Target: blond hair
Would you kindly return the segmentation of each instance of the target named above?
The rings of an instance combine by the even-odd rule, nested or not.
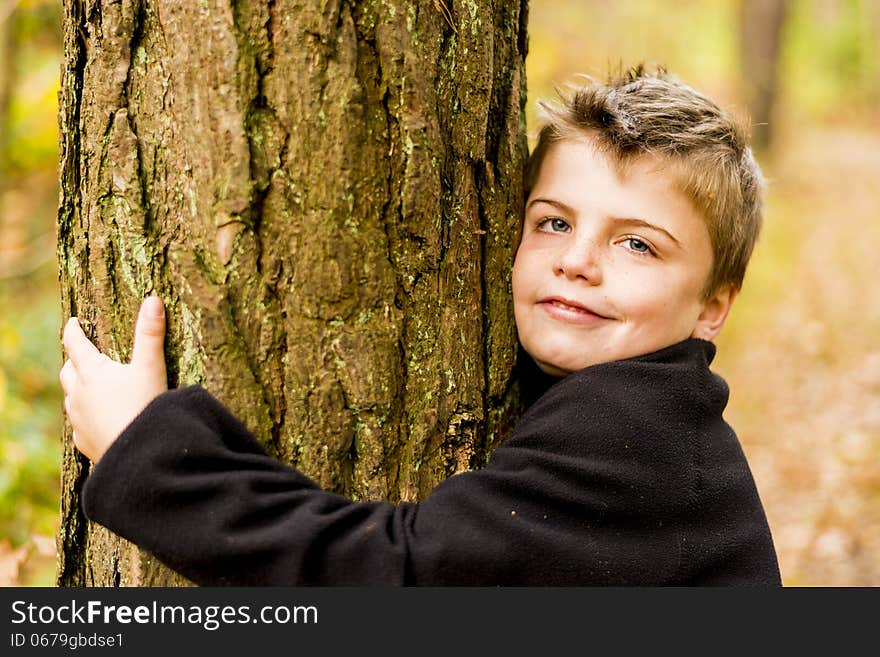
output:
[[[713,266],[703,292],[706,299],[726,284],[741,289],[748,262],[762,225],[764,178],[748,144],[749,133],[746,126],[711,100],[661,68],[650,73],[641,65],[611,76],[604,84],[588,78],[588,83],[559,94],[561,103],[539,103],[544,123],[525,169],[525,193],[527,197],[536,182],[542,161],[549,147],[556,141],[589,137],[622,168],[642,156],[653,155],[670,164],[674,180],[705,219],[713,251]]]

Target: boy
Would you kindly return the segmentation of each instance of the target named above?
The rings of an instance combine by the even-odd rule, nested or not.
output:
[[[268,457],[240,423],[198,385],[166,392],[163,348],[164,318],[160,300],[147,298],[138,317],[131,363],[123,366],[98,353],[72,317],[63,332],[68,357],[60,376],[77,447],[96,464],[83,490],[86,515],[147,550],[194,582],[209,585],[648,585],[781,585],[777,559],[761,502],[737,437],[721,417],[729,395],[725,382],[710,371],[717,336],[739,289],[760,226],[762,179],[741,128],[712,102],[664,72],[648,73],[639,67],[618,78],[576,90],[558,108],[545,106],[547,123],[527,167],[525,220],[512,274],[515,315],[521,347],[554,382],[530,408],[484,469],[460,474],[441,483],[422,503],[355,502],[322,490],[298,471]]]

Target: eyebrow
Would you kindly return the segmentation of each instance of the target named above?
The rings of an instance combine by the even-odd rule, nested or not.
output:
[[[668,231],[661,227],[641,219],[625,217],[624,218],[612,217],[611,219],[616,222],[640,227],[649,229],[666,235],[677,247],[682,248],[682,245],[680,241]]]
[[[534,205],[538,203],[544,203],[555,207],[571,214],[574,214],[574,209],[570,206],[560,201],[555,200],[551,199],[541,198],[536,198],[529,202],[526,209],[530,208]]]
[[[632,217],[611,217],[612,221],[629,225],[650,229],[665,235],[678,247],[682,248],[681,242],[672,234],[663,228],[644,220]],[[535,204],[542,203],[550,205],[570,214],[574,214],[575,210],[570,206],[560,201],[546,198],[536,198],[529,202],[526,209],[530,209]]]

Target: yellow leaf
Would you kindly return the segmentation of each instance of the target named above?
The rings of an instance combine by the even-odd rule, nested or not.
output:
[[[0,367],[0,417],[2,417],[2,414],[5,408],[6,402],[8,395],[8,387],[7,378],[4,370]]]
[[[5,356],[13,358],[17,357],[21,350],[21,338],[20,334],[14,326],[5,322],[3,325],[0,325],[0,352]]]

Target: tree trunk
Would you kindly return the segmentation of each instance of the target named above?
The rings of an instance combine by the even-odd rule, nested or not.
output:
[[[100,349],[120,360],[128,360],[135,313],[143,296],[157,292],[168,306],[167,361],[171,387],[200,383],[226,404],[276,457],[295,465],[325,487],[358,500],[418,500],[452,473],[482,465],[492,447],[507,434],[521,409],[512,373],[517,354],[509,284],[522,204],[521,169],[526,147],[523,124],[526,0],[463,2],[277,0],[263,3],[168,0],[65,0],[65,56],[61,100],[61,200],[57,224],[63,316],[78,315]],[[79,495],[90,464],[76,453],[65,428],[58,582],[60,586],[188,584],[146,554],[83,518]]]
[[[739,45],[741,72],[745,88],[746,101],[753,126],[752,143],[759,152],[768,150],[771,146],[774,133],[774,111],[779,89],[779,70],[783,31],[787,10],[787,0],[740,0],[738,7],[739,12]]]
[[[15,78],[14,54],[15,50],[15,29],[16,3],[0,4],[0,203],[1,205],[7,174],[8,118]]]

